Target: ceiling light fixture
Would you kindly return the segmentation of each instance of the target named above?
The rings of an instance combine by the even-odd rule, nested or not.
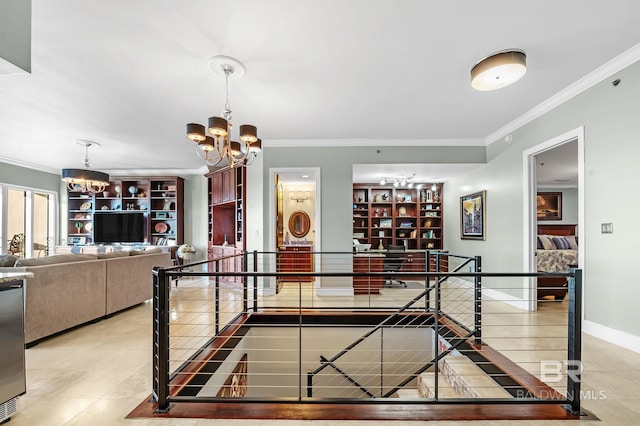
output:
[[[95,171],[89,169],[90,163],[89,164],[88,150],[90,146],[101,146],[96,142],[85,140],[76,140],[76,143],[85,146],[85,156],[83,162],[85,169],[62,169],[62,179],[66,184],[69,191],[74,192],[85,192],[98,193],[103,192],[106,187],[109,186],[109,175],[106,173]]]
[[[390,177],[383,177],[380,181],[380,185],[391,184],[395,187],[405,187],[412,188],[414,184],[413,180],[415,179],[415,174],[410,176]]]
[[[186,127],[187,138],[195,142],[198,155],[206,161],[208,165],[213,166],[224,162],[230,167],[242,164],[250,164],[261,151],[261,141],[257,136],[257,129],[254,125],[244,124],[239,126],[239,138],[241,142],[231,141],[232,113],[229,101],[229,78],[239,78],[244,75],[245,69],[242,63],[234,58],[220,55],[212,57],[208,64],[213,70],[225,76],[226,92],[224,109],[221,117],[211,116],[208,120],[208,133],[212,136],[207,136],[205,132],[205,126],[197,123],[189,123]]]
[[[505,87],[515,82],[524,76],[526,72],[526,55],[524,51],[516,49],[497,52],[477,62],[471,70],[471,84],[474,89],[481,91],[490,91]]]

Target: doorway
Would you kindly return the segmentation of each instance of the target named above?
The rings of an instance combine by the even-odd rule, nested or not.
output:
[[[319,272],[321,244],[320,168],[272,168],[269,172],[269,189],[268,250],[272,252],[281,252],[290,249],[297,251],[304,249],[309,251],[311,260],[310,271],[300,269],[296,272]],[[302,267],[308,263],[286,262],[286,255],[283,263]],[[276,260],[276,271],[282,270],[282,265]],[[320,287],[320,278],[315,278],[315,288]]]
[[[577,168],[575,180],[577,185],[577,211],[575,215],[577,227],[576,233],[578,241],[578,265],[584,269],[584,128],[580,127],[531,148],[523,152],[524,172],[524,198],[524,239],[524,260],[523,270],[527,272],[537,272],[536,257],[538,228],[537,209],[537,195],[539,187],[538,180],[538,170],[544,167],[554,167],[547,161],[545,165],[541,165],[544,159],[554,159],[554,149],[559,154],[566,151],[569,146],[576,143]],[[535,277],[524,279],[525,296],[528,301],[528,310],[537,310],[537,285]],[[547,185],[550,179],[563,180],[567,177],[554,178],[545,171]]]

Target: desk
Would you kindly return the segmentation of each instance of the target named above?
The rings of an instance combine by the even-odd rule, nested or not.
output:
[[[356,273],[379,272],[383,272],[383,266],[385,255],[380,253],[358,253],[353,255],[353,272]],[[359,277],[355,276],[353,279],[354,294],[379,294],[379,290],[383,287],[384,281],[384,277],[380,276],[370,277]]]

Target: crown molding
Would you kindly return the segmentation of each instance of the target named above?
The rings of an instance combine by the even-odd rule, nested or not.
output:
[[[484,140],[487,146],[499,140],[514,131],[581,93],[599,83],[613,74],[640,60],[640,42],[626,51],[606,63],[548,99],[486,137]]]
[[[35,164],[18,160],[11,158],[0,156],[0,162],[9,164],[20,167],[32,169],[43,172],[50,173],[58,175],[61,175],[61,170],[45,166],[39,164]]]
[[[205,175],[208,171],[207,167],[205,166],[196,169],[121,169],[99,169],[113,177],[122,176],[168,176],[191,175]]]
[[[301,142],[307,147],[351,147],[374,146],[390,146],[394,147],[403,146],[485,146],[485,141],[480,138],[471,138],[467,139],[461,138],[453,138],[449,139],[443,138],[441,139],[281,139],[263,140],[263,146],[268,147],[300,147]]]

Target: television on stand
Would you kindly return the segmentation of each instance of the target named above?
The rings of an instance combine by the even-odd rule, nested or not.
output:
[[[94,234],[93,243],[98,244],[129,243],[141,243],[145,242],[145,234],[146,220],[145,213],[141,212],[122,211],[124,212],[94,212]]]

